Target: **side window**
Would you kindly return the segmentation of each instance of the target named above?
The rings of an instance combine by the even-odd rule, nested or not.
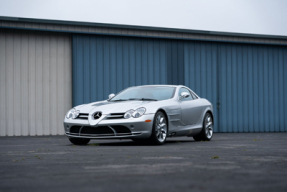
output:
[[[185,88],[180,88],[179,93],[179,97],[180,97],[182,92],[186,92],[190,94],[190,96],[186,98],[181,99],[181,101],[192,100],[193,99],[191,94],[189,90]]]

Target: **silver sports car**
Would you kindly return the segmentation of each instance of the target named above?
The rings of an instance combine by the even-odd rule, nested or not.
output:
[[[146,86],[139,86],[127,88],[116,95],[111,93],[108,100],[85,104],[74,107],[66,114],[64,121],[64,126],[65,132],[71,143],[79,145],[87,144],[92,139],[131,139],[135,141],[148,141],[155,144],[164,144],[167,137],[182,136],[192,136],[196,141],[203,140],[210,141],[213,134],[213,110],[212,105],[208,100],[201,98],[190,89],[181,85],[148,85]]]

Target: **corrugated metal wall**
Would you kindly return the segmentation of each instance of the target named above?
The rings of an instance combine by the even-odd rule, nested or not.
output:
[[[115,37],[93,36],[83,36],[75,35],[73,39],[73,105],[106,99],[109,93],[116,92],[133,85],[156,84],[183,84],[189,87],[202,97],[206,98],[213,103],[216,126],[215,132],[264,132],[287,131],[286,113],[284,109],[287,104],[286,93],[287,77],[287,47],[281,46],[217,43],[194,41],[185,41]]]
[[[287,131],[287,123],[286,119],[287,114],[284,109],[287,105],[286,91],[287,79],[287,47],[281,46],[256,45],[248,44],[209,43],[205,42],[186,42],[184,50],[185,64],[185,85],[189,86],[202,97],[206,98],[213,103],[216,120],[215,131],[224,132],[272,132]]]
[[[184,82],[183,84],[189,87],[199,95],[199,96],[207,99],[213,104],[215,121],[214,131],[217,132],[219,131],[218,116],[218,112],[216,107],[218,99],[218,86],[217,82],[218,74],[217,66],[218,56],[218,48],[217,50],[218,45],[216,43],[200,42],[184,42]]]
[[[166,54],[165,49],[165,42],[158,40],[151,40],[131,38],[119,37],[89,36],[73,36],[73,105],[77,105],[94,101],[107,99],[110,93],[116,93],[130,86],[150,84],[166,84],[167,82]]]
[[[0,35],[0,128],[0,136],[37,135],[49,135],[64,134],[62,124],[65,113],[71,106],[71,88],[71,41],[68,35],[42,34],[34,32],[15,32],[7,30],[1,30]]]
[[[218,48],[219,50],[219,78],[218,82],[220,105],[219,113],[220,123],[219,130],[222,132],[272,132],[287,131],[287,111],[286,113],[287,102],[287,47],[279,46],[255,45],[233,44],[220,44]]]

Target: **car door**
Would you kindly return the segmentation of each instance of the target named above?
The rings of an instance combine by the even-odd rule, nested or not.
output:
[[[202,107],[200,103],[199,99],[194,96],[193,95],[187,88],[181,87],[178,94],[179,100],[179,104],[181,108],[181,123],[184,125],[192,125],[197,123],[202,113]],[[182,92],[186,92],[190,94],[190,96],[186,98],[180,98]]]

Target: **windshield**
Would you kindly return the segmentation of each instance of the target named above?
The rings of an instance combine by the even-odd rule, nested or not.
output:
[[[164,100],[169,99],[173,97],[175,88],[174,87],[156,86],[147,86],[143,87],[135,87],[129,88],[121,92],[109,101],[116,101],[135,100],[149,100],[153,101]]]

